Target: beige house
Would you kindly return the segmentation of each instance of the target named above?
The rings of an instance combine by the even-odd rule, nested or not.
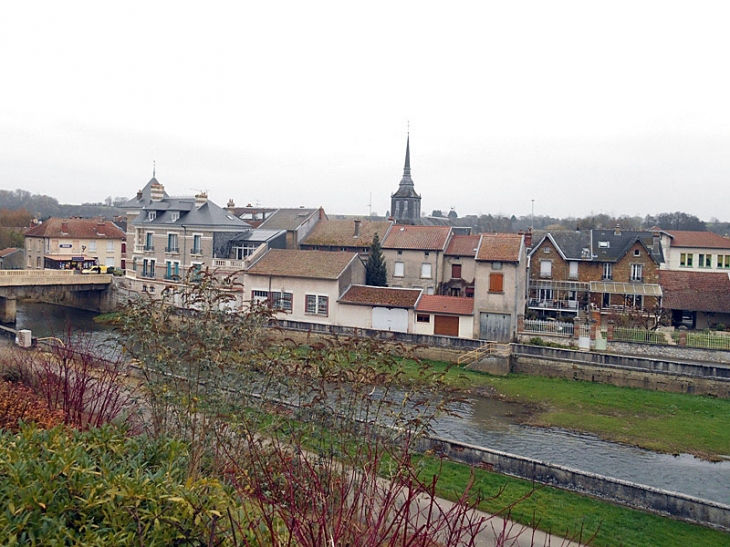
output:
[[[126,252],[126,240],[124,232],[113,222],[101,219],[59,218],[52,218],[27,230],[24,235],[25,241],[26,269],[84,269],[96,264],[124,268],[123,259]]]
[[[127,210],[128,221],[126,237],[132,252],[127,264],[127,276],[134,279],[134,288],[139,291],[158,292],[168,284],[184,278],[188,272],[208,267],[216,268],[216,260],[225,260],[229,258],[232,248],[232,241],[251,231],[251,226],[209,200],[207,194],[202,192],[194,197],[173,198],[168,196],[163,186],[153,177],[137,196],[122,206]]]
[[[526,250],[523,234],[481,234],[475,260],[474,315],[473,329],[474,337],[485,340],[507,342],[515,338],[519,316],[524,314],[526,299],[527,277],[527,265]]]
[[[444,254],[444,264],[440,294],[458,297],[473,297],[476,269],[475,257],[480,240],[480,235],[460,235],[454,234],[451,239]]]
[[[415,308],[423,293],[422,289],[412,289],[368,286],[364,285],[352,285],[340,299],[340,325],[393,332],[410,333],[415,333]]]
[[[384,240],[382,246],[383,255],[386,262],[388,287],[421,288],[427,294],[438,294],[444,268],[444,257],[445,251],[452,237],[451,227],[442,226],[394,225]]]
[[[351,285],[365,284],[365,268],[357,253],[349,252],[305,251],[286,249],[271,249],[252,265],[244,274],[244,288],[247,298],[254,302],[268,302],[277,313],[277,317],[287,320],[336,325],[349,325],[347,314],[341,316],[340,298]]]
[[[730,239],[712,232],[692,231],[662,231],[661,236],[661,244],[664,257],[664,262],[659,266],[662,270],[707,272],[730,271]]]
[[[473,314],[474,302],[472,298],[457,297],[438,295],[424,295],[420,300],[416,308],[416,318],[413,332],[417,334],[451,336],[465,338],[474,338],[474,318]]]

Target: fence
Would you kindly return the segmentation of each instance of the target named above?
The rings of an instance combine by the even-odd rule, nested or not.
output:
[[[705,349],[730,350],[730,336],[708,332],[687,332],[686,346],[691,347]]]
[[[670,341],[667,337],[664,332],[659,331],[636,328],[618,327],[614,327],[612,334],[612,341],[637,342],[664,345],[670,344]]]
[[[549,334],[559,336],[573,337],[574,333],[574,324],[571,322],[566,322],[542,320],[526,320],[524,321],[524,325],[522,332],[526,333]]]

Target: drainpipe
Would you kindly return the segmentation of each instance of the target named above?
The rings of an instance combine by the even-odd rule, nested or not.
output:
[[[187,236],[187,227],[184,225],[182,225],[184,238],[183,236],[183,245],[182,268],[182,277],[186,277],[185,267],[186,259]]]

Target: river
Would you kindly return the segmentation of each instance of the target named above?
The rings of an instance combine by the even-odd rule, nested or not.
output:
[[[603,441],[593,435],[576,433],[558,429],[535,428],[518,424],[516,418],[525,410],[519,405],[484,397],[473,396],[457,408],[461,417],[447,417],[440,419],[435,428],[438,435],[445,438],[494,449],[576,469],[697,497],[703,499],[730,505],[730,461],[712,463],[684,454],[676,456],[652,452],[627,445]],[[109,337],[110,328],[93,322],[93,313],[54,305],[23,302],[18,302],[16,328],[29,328],[35,336],[63,336],[71,328],[100,343]]]

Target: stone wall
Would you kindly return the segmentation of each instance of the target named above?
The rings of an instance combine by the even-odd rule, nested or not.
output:
[[[675,346],[665,346],[653,344],[632,343],[624,342],[608,341],[608,349],[613,352],[620,354],[633,355],[640,355],[655,358],[663,359],[672,358],[672,359],[710,363],[725,363],[730,365],[730,351],[704,349],[698,348],[691,348]]]
[[[613,502],[682,520],[710,525],[730,531],[730,506],[720,504],[677,493],[662,490],[626,481],[606,477],[503,452],[438,438],[425,438],[420,441],[419,449],[423,451],[430,450],[456,461],[485,468],[491,471],[598,497]]]

